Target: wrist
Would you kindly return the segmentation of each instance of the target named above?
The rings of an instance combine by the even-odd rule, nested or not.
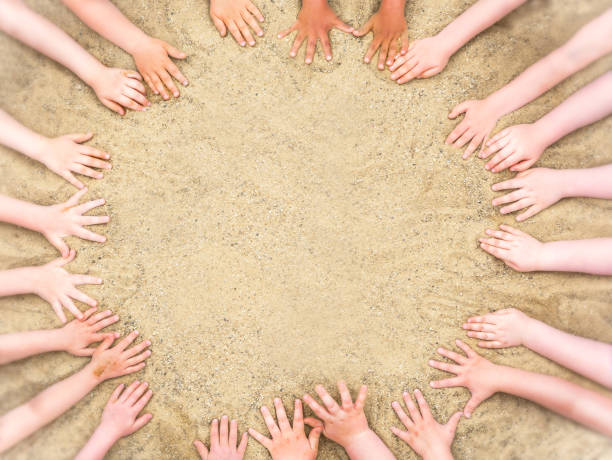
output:
[[[555,252],[551,246],[551,243],[540,243],[541,245],[539,250],[536,256],[536,261],[535,266],[533,271],[554,271],[556,257]]]
[[[556,185],[560,198],[559,199],[579,196],[577,189],[577,183],[588,183],[588,178],[584,178],[579,177],[581,170],[565,169],[567,170],[554,170],[554,173],[557,178]]]
[[[548,114],[531,124],[534,129],[535,137],[534,142],[542,146],[542,150],[543,150],[557,141],[562,136],[558,134],[558,130],[554,123],[554,120],[547,118]]]
[[[383,9],[396,11],[400,10],[403,16],[406,0],[382,0],[379,10],[383,10]]]
[[[442,446],[434,446],[431,450],[427,452],[422,455],[423,460],[454,460],[451,452],[450,447]]]
[[[52,329],[47,331],[44,331],[46,336],[45,338],[48,345],[50,351],[68,351],[68,344],[67,337],[65,331],[65,326],[61,328]]]
[[[77,74],[83,81],[95,91],[96,88],[104,77],[105,72],[108,68],[98,61],[94,59],[95,61],[86,71]]]
[[[28,145],[24,148],[23,153],[29,157],[44,164],[44,160],[45,154],[48,149],[48,144],[50,139],[37,133],[33,133],[31,140],[28,141]]]
[[[101,383],[105,380],[102,376],[105,369],[104,365],[99,365],[92,359],[82,370],[84,377],[89,385],[93,388]]]
[[[101,422],[96,429],[94,433],[100,441],[105,443],[110,448],[114,444],[122,437],[113,426],[109,426],[103,422]]]
[[[154,39],[138,29],[138,30],[133,33],[135,34],[126,41],[124,48],[125,51],[134,57],[135,54],[140,50],[146,47],[146,46]]]

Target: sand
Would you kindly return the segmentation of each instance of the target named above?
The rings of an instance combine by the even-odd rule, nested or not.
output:
[[[462,100],[485,97],[569,38],[576,30],[605,9],[608,1],[573,2],[533,0],[459,50],[441,75],[399,87],[383,72],[361,62],[369,41],[332,32],[334,61],[326,64],[319,53],[310,67],[288,57],[290,39],[276,40],[276,32],[291,24],[299,8],[296,1],[257,2],[266,18],[265,36],[254,49],[241,49],[230,39],[220,40],[207,15],[208,3],[196,1],[121,2],[117,5],[144,30],[183,49],[190,56],[180,67],[191,82],[179,99],[165,102],[156,97],[148,113],[130,113],[123,118],[102,107],[90,89],[65,69],[2,35],[1,107],[32,128],[47,135],[92,131],[97,135],[90,144],[111,153],[114,169],[101,181],[88,180],[90,198],[106,197],[111,223],[100,229],[109,239],[104,245],[68,238],[79,254],[68,270],[102,276],[105,285],[83,289],[122,317],[116,329],[123,333],[135,328],[152,341],[153,354],[142,373],[104,383],[67,413],[4,455],[10,459],[70,459],[90,436],[115,385],[146,378],[155,394],[147,409],[155,415],[149,426],[114,446],[108,459],[162,459],[197,458],[192,442],[197,436],[207,441],[210,419],[226,414],[239,419],[241,431],[250,425],[266,433],[258,408],[280,395],[287,405],[320,382],[330,388],[342,377],[355,392],[362,382],[371,387],[366,409],[371,425],[400,458],[417,458],[410,448],[393,437],[388,428],[398,422],[390,406],[407,389],[422,388],[437,418],[444,420],[468,400],[467,389],[432,390],[427,382],[444,374],[426,366],[437,347],[465,337],[459,326],[467,316],[512,306],[565,331],[611,342],[610,278],[570,274],[518,274],[476,247],[485,228],[515,221],[492,208],[490,185],[511,175],[486,173],[481,160],[462,161],[459,152],[442,144],[456,122],[447,120],[447,112]],[[453,449],[457,458],[486,459],[612,459],[612,441],[527,402],[507,395],[495,395],[459,427]],[[544,240],[610,236],[611,202],[576,199],[563,201],[518,227]],[[5,412],[82,367],[87,360],[55,352],[0,367],[0,411]],[[65,201],[75,190],[68,183],[23,156],[2,147],[0,154],[0,193],[44,204]],[[595,166],[612,161],[609,145],[612,118],[574,133],[548,149],[539,165],[559,168]],[[56,0],[29,2],[108,65],[133,68],[132,58],[85,27]],[[44,263],[58,256],[41,235],[0,224],[0,269]],[[0,333],[59,326],[50,306],[35,296],[0,299]],[[460,0],[409,1],[406,14],[412,39],[434,34],[473,2]],[[526,107],[502,119],[497,128],[537,119],[612,65],[610,57],[586,69]],[[612,393],[522,348],[481,352],[494,362],[560,376],[608,395]],[[365,22],[378,2],[332,2],[342,19],[356,26]],[[347,458],[340,447],[324,439],[320,447],[320,459]],[[246,457],[267,459],[267,452],[251,439]]]

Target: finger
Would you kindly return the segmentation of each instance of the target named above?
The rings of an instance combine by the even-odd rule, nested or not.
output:
[[[402,84],[410,81],[418,77],[425,69],[426,68],[424,63],[418,62],[416,66],[415,66],[408,72],[400,78],[397,81],[398,84]]]
[[[59,298],[63,306],[69,310],[76,318],[80,319],[84,318],[82,313],[68,296],[65,295]]]
[[[485,233],[490,236],[492,236],[498,239],[508,241],[512,241],[515,239],[513,235],[514,234],[508,233],[510,232],[501,231],[490,229],[486,229]]]
[[[417,77],[420,78],[429,78],[433,76],[438,74],[442,70],[439,66],[435,66],[435,67],[430,68]]]
[[[148,423],[152,418],[152,414],[145,414],[141,416],[135,421],[131,431],[133,433],[137,431]]]
[[[352,399],[350,393],[346,384],[343,380],[338,382],[338,387],[341,398],[342,407],[345,409],[350,409],[353,405]]]
[[[453,351],[449,350],[448,350],[440,346],[437,350],[438,353],[443,356],[449,359],[454,361],[459,364],[465,364],[468,360],[463,356]]]
[[[74,288],[69,292],[69,296],[75,299],[80,302],[84,303],[92,307],[98,306],[97,305],[97,301],[93,299],[87,295],[78,290],[79,289]]]
[[[307,44],[305,58],[305,63],[308,64],[312,63],[316,49],[317,38],[309,37]]]
[[[486,348],[493,349],[502,348],[506,347],[500,342],[495,340],[491,341],[482,342],[484,341],[482,341],[478,342],[478,346],[482,348]]]
[[[465,159],[469,157],[476,149],[482,145],[484,138],[485,137],[481,134],[477,134],[477,135],[473,137],[473,138],[464,152],[463,157]]]
[[[269,410],[266,406],[262,406],[261,411],[262,414],[267,427],[272,437],[272,439],[276,439],[281,436],[281,432],[279,428],[273,418]]]
[[[63,240],[63,239],[55,235],[49,235],[51,236],[47,236],[48,241],[59,251],[63,258],[64,257],[68,257],[70,253],[70,250],[68,246]]]
[[[407,61],[407,57],[400,55],[398,55],[389,68],[390,72],[391,70],[392,72],[396,70]]]
[[[304,423],[309,426],[313,428],[319,428],[323,429],[324,425],[322,421],[317,419],[313,417],[308,417],[304,419]]]
[[[422,420],[422,417],[416,406],[413,401],[411,395],[407,392],[403,392],[403,398],[411,418],[414,423],[417,424]]]
[[[127,367],[123,372],[121,375],[128,375],[137,372],[141,370],[146,366],[145,362],[141,362],[141,363],[136,365]]]
[[[452,377],[454,378],[445,379],[437,381],[431,381],[430,383],[430,387],[440,389],[438,388],[443,388],[458,387],[463,386],[462,383],[463,381],[461,377]]]
[[[79,174],[89,177],[97,179],[102,179],[104,175],[100,172],[83,165],[80,163],[72,163],[69,167],[70,170]]]
[[[503,260],[503,261],[507,260],[509,255],[509,251],[507,250],[502,249],[480,242],[480,246],[483,250],[497,258]]]
[[[242,459],[244,455],[246,450],[248,441],[248,437],[246,433],[243,433],[242,437],[241,438],[240,444],[238,445],[237,452],[239,455]]]
[[[151,345],[151,343],[149,340],[145,340],[135,345],[128,349],[124,349],[124,357],[129,358],[137,355]]]
[[[480,158],[487,158],[494,153],[499,151],[508,145],[510,141],[511,137],[503,137],[494,143],[485,148],[479,155]],[[489,141],[486,143],[488,144],[491,142]]]
[[[460,122],[449,135],[445,141],[446,144],[448,145],[452,144],[461,136],[467,131],[469,130],[469,125],[464,121]]]
[[[521,179],[514,178],[512,179],[500,182],[497,183],[492,185],[492,187],[491,187],[493,191],[497,191],[517,189],[521,187],[522,181],[519,180]]]
[[[500,140],[510,134],[511,130],[510,128],[506,128],[498,133],[490,139],[487,141],[486,146],[488,147],[492,146]]]
[[[461,371],[461,367],[454,364],[447,363],[434,360],[429,360],[428,362],[429,366],[440,370],[458,375]]]
[[[393,57],[397,55],[398,53],[398,40],[396,39],[392,39],[389,45],[388,51],[387,58],[385,63],[387,67],[391,66],[393,62]]]
[[[60,302],[58,301],[60,300],[55,300],[51,302],[51,304],[52,308],[56,314],[59,318],[61,322],[65,324],[67,320]]]
[[[119,351],[123,351],[138,337],[139,333],[138,331],[134,330],[119,342],[116,346],[117,350]]]
[[[105,204],[105,199],[101,198],[99,199],[90,201],[77,206],[74,206],[74,210],[77,214],[81,215],[86,213],[96,208]]]
[[[81,190],[80,190],[74,194],[67,200],[65,204],[67,208],[70,208],[76,206],[84,195],[85,195],[88,190],[89,189],[85,188]]]
[[[104,153],[92,148],[83,148],[87,146],[83,146],[80,151],[81,155],[78,162],[84,165],[97,168],[104,169],[112,169],[111,163],[98,159],[108,155]]]
[[[144,107],[149,106],[150,103],[143,94],[128,86],[122,89],[122,95],[134,101],[140,105]]]
[[[536,214],[541,210],[540,206],[537,204],[533,204],[535,205],[530,206],[526,211],[518,215],[516,218],[517,221],[520,222],[524,221],[530,217],[531,217]]]
[[[468,337],[483,340],[492,340],[495,338],[495,334],[491,332],[482,332],[468,331],[467,334]]]
[[[227,26],[231,34],[234,38],[237,43],[241,46],[245,46],[246,42],[241,33],[240,30],[237,25],[233,20],[229,20],[231,21],[228,21]]]
[[[484,243],[497,248],[507,250],[511,249],[511,244],[505,241],[496,239],[494,238],[481,238],[480,237],[479,242]]]
[[[91,326],[100,321],[104,319],[109,317],[112,313],[112,311],[110,310],[105,310],[105,311],[97,313],[90,318],[87,319],[87,323],[90,327]]]
[[[483,323],[496,324],[495,317],[495,315],[489,314],[485,314],[487,315],[480,316],[476,316],[468,318],[467,322],[470,323]]]
[[[238,27],[240,30],[242,35],[250,46],[254,46],[255,45],[255,41],[247,24],[242,18],[239,18],[236,22]]]
[[[68,264],[73,261],[76,255],[76,251],[74,249],[70,249],[67,256],[65,257],[60,257],[47,264],[47,265],[55,267],[62,267]]]
[[[140,81],[142,81],[142,77],[138,72],[131,70],[127,70],[129,71],[125,71],[124,74],[126,77]]]
[[[470,359],[478,355],[473,351],[471,347],[470,347],[462,341],[458,339],[456,340],[456,344]]]
[[[291,430],[291,426],[288,419],[285,411],[284,406],[280,398],[274,398],[274,405],[279,428],[280,428],[281,432],[286,432]]]
[[[401,404],[396,401],[395,400],[392,404],[392,408],[393,408],[396,414],[402,423],[406,428],[410,428],[415,425],[412,421],[404,411],[402,407],[401,408]]]
[[[106,237],[86,229],[82,227],[80,227],[75,231],[75,235],[82,239],[100,243],[104,243],[106,241]]]
[[[80,225],[86,226],[93,225],[107,224],[110,220],[109,216],[83,216],[78,219],[79,226]]]
[[[290,27],[281,31],[277,34],[277,38],[281,39],[285,37],[294,31],[298,28],[298,23],[296,22]]]
[[[97,322],[93,325],[93,332],[97,332],[101,330],[110,325],[117,323],[119,320],[118,314],[104,319]]]
[[[173,58],[178,59],[184,59],[188,56],[184,52],[169,44],[165,42],[164,41],[163,45],[168,54]]]
[[[229,427],[228,423],[229,421],[228,417],[224,415],[224,416],[221,417],[220,427],[219,442],[221,447],[223,448],[227,448],[228,444],[229,431]]]
[[[367,395],[368,389],[367,385],[362,385],[355,403],[355,407],[359,410],[363,409],[365,404],[365,402]]]
[[[88,320],[95,311],[97,311],[97,307],[93,306],[87,310],[83,313],[83,317],[82,317],[81,321],[88,321]]]
[[[380,41],[375,37],[372,41],[364,57],[364,61],[365,63],[369,63],[376,52],[380,46]]]
[[[241,15],[243,19],[253,30],[259,37],[263,36],[263,31],[259,25],[257,21],[253,16],[248,10],[241,12]]]
[[[513,235],[518,236],[528,236],[527,234],[515,228],[505,224],[500,224],[500,229]]]
[[[123,116],[125,113],[125,111],[123,107],[111,100],[104,98],[105,99],[100,99],[100,100],[106,107],[119,114]]]
[[[395,70],[393,72],[390,77],[392,80],[396,80],[399,84],[399,80],[401,79],[420,63],[415,57],[405,56],[405,62]]]
[[[116,102],[120,104],[124,107],[131,109],[129,110],[144,112],[146,107],[142,105],[128,97],[122,94],[117,97]]]
[[[210,428],[210,438],[211,450],[215,450],[219,447],[220,443],[219,432],[219,422],[216,418],[212,420]]]
[[[59,175],[66,180],[71,184],[77,188],[81,190],[84,186],[84,184],[73,175],[70,171],[66,170]]]
[[[164,84],[172,94],[175,98],[180,96],[180,93],[177,87],[171,77],[169,73],[164,69],[160,69],[158,72],[158,77],[162,80]]]
[[[118,401],[119,398],[124,387],[124,384],[121,384],[117,386],[111,395],[109,399],[109,402],[114,402]]]
[[[314,452],[317,452],[318,448],[319,441],[322,430],[321,428],[313,428],[310,432],[308,438],[309,443],[311,448]]]
[[[496,171],[496,166],[514,153],[514,149],[512,146],[508,145],[500,151],[496,153],[494,157],[485,164],[485,169]]]
[[[389,428],[391,429],[392,433],[401,439],[405,442],[408,443],[410,438],[409,433],[405,431],[402,431],[394,427]]]
[[[428,404],[425,399],[421,391],[415,388],[414,392],[419,408],[421,414],[424,420],[432,420],[433,418],[431,411]]]
[[[264,17],[258,8],[251,1],[247,1],[246,6],[247,10],[251,13],[257,18],[259,22],[263,22],[264,21]]]
[[[515,165],[521,160],[520,155],[516,152],[508,157],[503,161],[496,166],[492,171],[495,173],[500,172],[510,167]]]
[[[463,414],[463,412],[457,412],[451,416],[445,425],[444,425],[447,431],[453,439],[459,422]]]
[[[454,146],[458,148],[461,148],[475,136],[477,134],[471,129],[467,129],[461,137],[454,142]]]
[[[88,132],[90,133],[79,133],[67,134],[66,137],[75,142],[80,144],[88,141],[92,139],[94,135],[92,132]]]
[[[325,55],[325,59],[329,62],[332,58],[332,51],[331,44],[329,38],[329,36],[325,33],[323,33],[319,38],[321,42],[323,50]]]
[[[201,441],[197,440],[195,442],[194,440],[194,445],[197,451],[200,456],[201,460],[207,460],[208,458],[208,450],[204,444]]]
[[[269,450],[269,449],[272,445],[272,441],[268,438],[264,436],[257,431],[249,427],[248,432],[251,437],[252,437],[261,444],[267,449]]]
[[[153,73],[151,73],[150,75],[149,73],[149,78],[152,82],[154,86],[156,94],[160,94],[164,100],[168,100],[169,96],[167,92],[165,87],[160,79],[157,74]]]
[[[379,53],[378,56],[378,69],[380,70],[384,70],[387,59],[387,57],[389,50],[389,42],[387,41],[383,41],[380,47]]]
[[[134,406],[141,398],[147,389],[148,387],[148,383],[146,382],[142,382],[141,384],[137,386],[130,396],[129,396],[126,401],[130,406]]]
[[[468,324],[464,324],[464,329],[481,332],[493,332],[495,327],[493,324],[485,323],[466,323]]]
[[[229,447],[232,448],[236,447],[237,441],[237,427],[238,425],[236,420],[231,420],[230,424],[229,437]]]
[[[465,406],[464,411],[466,418],[470,418],[473,412],[482,401],[479,397],[472,395],[472,396]]]
[[[507,214],[514,212],[521,209],[525,208],[534,204],[534,202],[532,198],[524,198],[508,206],[501,208],[500,213],[504,215]]]
[[[340,409],[338,405],[335,400],[331,397],[322,385],[316,385],[315,390],[330,413],[333,414],[337,413]]]
[[[334,24],[334,27],[346,33],[351,33],[354,31],[354,27],[351,26],[338,19]]]
[[[368,33],[372,30],[372,21],[370,20],[364,24],[361,28],[353,30],[352,32],[354,36],[358,37],[362,37]]]
[[[294,42],[291,49],[290,48],[290,53],[289,53],[291,57],[295,57],[305,38],[305,35],[304,35],[300,32],[299,31],[295,38]]]
[[[465,102],[459,104],[452,109],[448,116],[451,120],[455,118],[459,115],[466,112],[468,110],[469,106],[469,101],[465,101]]]
[[[178,67],[172,62],[171,61],[167,63],[166,69],[175,79],[183,84],[183,86],[187,86],[189,83],[187,79],[182,73]]]
[[[140,384],[140,382],[139,381],[135,381],[131,384],[130,384],[122,394],[120,398],[120,402],[125,402],[134,391]]]
[[[131,88],[144,96],[146,96],[146,90],[143,84],[138,79],[132,78],[128,78],[125,83],[130,88]],[[147,105],[151,105],[147,99]]]
[[[530,159],[526,159],[518,162],[510,168],[510,171],[516,172],[520,172],[525,171],[531,167],[536,162],[538,158],[532,158]]]
[[[227,29],[224,22],[220,19],[215,16],[212,16],[213,23],[216,28],[218,31],[221,37],[225,37],[227,33]]]
[[[303,432],[304,428],[303,408],[301,400],[295,398],[294,405],[293,430],[293,431],[298,433]],[[282,401],[281,404],[282,407]],[[284,406],[283,409],[284,411]]]
[[[303,398],[304,401],[319,418],[323,420],[327,420],[331,418],[330,414],[316,401],[309,394],[305,394]]]

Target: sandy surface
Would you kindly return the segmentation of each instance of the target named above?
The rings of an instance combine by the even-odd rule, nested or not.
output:
[[[292,23],[299,5],[294,1],[257,2],[266,17],[266,37],[253,49],[241,49],[230,39],[220,40],[208,17],[208,4],[198,1],[121,2],[121,9],[145,30],[182,48],[190,57],[180,66],[192,83],[175,102],[156,101],[147,113],[130,113],[123,119],[100,105],[92,92],[68,71],[5,37],[0,37],[2,107],[34,129],[48,135],[92,131],[98,133],[91,144],[112,153],[114,168],[103,181],[88,180],[91,198],[106,197],[112,222],[102,230],[109,238],[104,246],[68,239],[79,255],[68,269],[102,276],[106,284],[84,289],[121,315],[120,332],[136,328],[153,341],[153,353],[145,371],[135,377],[148,380],[156,394],[148,407],[155,417],[145,429],[115,445],[109,459],[195,458],[193,438],[207,439],[210,419],[225,414],[266,432],[257,408],[279,395],[287,404],[321,382],[329,387],[343,377],[355,391],[362,382],[371,386],[366,410],[372,426],[401,458],[416,458],[410,448],[394,439],[387,427],[398,423],[389,405],[406,389],[423,388],[437,417],[445,419],[467,401],[467,390],[432,390],[426,382],[443,374],[426,366],[438,347],[464,336],[459,326],[467,316],[513,305],[561,329],[611,342],[610,279],[572,274],[517,274],[477,248],[477,239],[485,228],[514,219],[500,216],[490,205],[495,177],[484,170],[482,160],[462,161],[457,151],[442,144],[455,123],[445,117],[451,107],[465,99],[484,97],[563,42],[610,3],[605,0],[585,2],[533,1],[459,50],[441,76],[399,87],[361,59],[370,39],[358,40],[334,31],[332,64],[318,57],[310,68],[288,57],[289,40],[277,41],[276,32]],[[454,448],[457,458],[586,459],[612,458],[612,441],[525,401],[497,394],[460,426]],[[133,376],[104,383],[68,413],[7,453],[6,459],[63,459],[73,456],[95,428],[111,389]],[[610,236],[611,203],[593,200],[567,200],[518,226],[544,240]],[[0,412],[8,410],[84,365],[85,359],[50,353],[0,368]],[[66,200],[75,189],[42,167],[8,149],[0,149],[0,193],[45,204]],[[556,167],[594,166],[612,161],[609,147],[611,118],[567,137],[548,150],[540,165]],[[132,68],[131,58],[87,29],[56,0],[31,2],[106,64]],[[57,255],[40,235],[0,224],[0,268],[44,263]],[[0,299],[0,332],[56,327],[59,323],[47,304],[33,296]],[[406,13],[412,38],[420,38],[436,33],[472,1],[409,1]],[[609,58],[581,72],[529,106],[503,119],[498,128],[536,119],[612,65]],[[612,396],[608,392],[522,348],[482,352],[495,362],[558,375]],[[345,22],[361,25],[378,6],[373,2],[333,4]],[[347,458],[339,446],[323,440],[320,459]],[[251,439],[246,456],[255,459],[268,458],[264,449]]]

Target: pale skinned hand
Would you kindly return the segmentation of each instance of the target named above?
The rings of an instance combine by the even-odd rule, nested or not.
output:
[[[38,224],[41,232],[49,242],[59,250],[63,257],[68,257],[69,249],[63,238],[69,236],[75,236],[87,240],[102,243],[106,241],[106,238],[85,228],[84,226],[105,224],[109,222],[109,216],[91,216],[83,215],[89,211],[105,204],[105,199],[99,199],[87,202],[79,205],[80,199],[84,196],[88,189],[84,188],[77,192],[68,200],[64,203],[43,207],[43,211],[40,222]]]
[[[282,402],[279,398],[275,398],[274,403],[278,424],[275,421],[267,407],[263,406],[261,410],[264,419],[271,436],[271,439],[264,436],[252,428],[249,429],[249,434],[269,451],[273,460],[315,460],[317,456],[318,445],[321,432],[321,428],[313,428],[307,438],[305,434],[304,427],[303,411],[301,400],[296,399],[294,405],[293,428],[288,419]]]
[[[87,348],[93,343],[100,342],[107,338],[117,338],[116,334],[112,332],[108,333],[103,333],[99,332],[104,328],[112,324],[116,323],[119,319],[117,315],[113,315],[112,311],[108,310],[95,314],[97,308],[94,307],[87,310],[83,315],[83,319],[74,319],[60,329],[65,351],[76,356],[92,356],[96,348]]]
[[[329,61],[332,59],[332,50],[329,38],[329,30],[336,28],[347,33],[353,32],[354,28],[346,24],[340,20],[329,6],[326,1],[320,1],[308,2],[304,1],[295,23],[289,28],[279,33],[277,38],[281,39],[293,32],[297,30],[297,34],[290,52],[290,57],[295,57],[303,42],[307,42],[305,57],[305,63],[310,64],[313,60],[316,48],[317,41],[320,40],[325,55],[325,59]]]
[[[243,433],[239,445],[237,445],[238,439],[238,424],[235,419],[228,423],[228,417],[223,415],[219,428],[219,422],[216,418],[211,422],[210,431],[210,452],[202,442],[198,440],[193,442],[202,460],[242,460],[247,446],[248,438],[247,433]]]
[[[460,340],[456,340],[456,345],[467,355],[464,356],[458,353],[442,348],[438,348],[437,352],[455,363],[450,363],[430,360],[429,365],[434,368],[450,373],[455,374],[455,377],[429,382],[433,388],[466,387],[471,393],[471,397],[464,409],[464,415],[469,418],[478,405],[498,391],[497,378],[497,366],[493,364],[473,351],[469,346]]]
[[[421,392],[417,388],[414,392],[418,404],[418,408],[414,403],[410,394],[404,391],[403,397],[409,416],[405,413],[400,403],[394,401],[391,405],[407,431],[403,431],[395,427],[391,427],[391,431],[410,446],[414,451],[426,460],[452,458],[451,451],[451,446],[454,439],[457,426],[463,413],[457,412],[451,416],[445,425],[439,424],[434,418],[428,405]]]
[[[490,155],[495,154],[492,159],[486,163],[485,169],[490,170],[495,173],[502,171],[508,168],[512,171],[525,171],[530,167],[538,160],[547,146],[540,139],[537,127],[533,124],[522,124],[509,127],[497,134],[486,143],[487,147],[480,155],[481,158],[488,158]]]
[[[493,206],[507,205],[500,209],[501,214],[506,214],[527,208],[524,212],[516,216],[516,220],[520,222],[523,221],[554,204],[563,198],[562,187],[560,181],[561,179],[557,170],[545,168],[534,168],[519,173],[512,179],[492,185],[492,191],[515,190],[503,196],[495,198],[492,202]]]
[[[138,72],[115,68],[104,67],[96,76],[91,85],[100,101],[108,108],[122,115],[125,115],[125,107],[135,111],[145,111],[150,104],[145,95],[146,91],[141,81],[142,77]]]
[[[392,72],[390,78],[400,85],[416,78],[428,78],[441,72],[446,66],[451,55],[448,51],[443,42],[435,36],[419,40],[411,43],[407,53],[401,53],[395,57],[389,69]]]
[[[362,37],[372,31],[373,38],[364,58],[364,62],[369,63],[378,50],[378,70],[384,70],[385,65],[390,66],[394,58],[398,53],[407,54],[409,44],[407,27],[404,15],[404,6],[397,8],[385,7],[383,2],[379,10],[359,29],[352,32],[357,37]],[[401,42],[401,47],[397,44]]]
[[[116,440],[132,434],[137,431],[149,422],[152,418],[152,414],[148,413],[138,416],[152,397],[152,391],[148,387],[148,383],[144,382],[135,381],[125,389],[125,384],[121,384],[115,389],[105,407],[102,415],[100,424],[98,429],[111,439]]]
[[[63,178],[79,189],[84,188],[84,184],[73,175],[73,172],[97,179],[103,179],[103,173],[94,170],[93,168],[104,169],[111,169],[112,165],[108,162],[102,160],[107,160],[111,157],[106,153],[92,147],[82,144],[92,139],[93,133],[85,134],[70,134],[54,138],[46,139],[41,154],[41,162],[46,165],[49,169]]]
[[[187,57],[185,53],[172,46],[164,41],[147,36],[144,40],[137,45],[132,55],[135,63],[140,74],[152,91],[156,94],[160,94],[164,100],[169,100],[169,95],[167,89],[171,92],[174,97],[179,97],[180,93],[177,87],[173,81],[172,77],[185,86],[188,86],[188,81],[170,57],[177,59],[183,59]]]
[[[528,272],[538,270],[539,264],[539,260],[543,247],[543,243],[523,232],[507,225],[500,225],[500,230],[487,229],[486,232],[489,238],[480,238],[480,247],[490,254],[501,260],[507,265],[519,272]]]
[[[97,301],[91,298],[76,288],[76,286],[87,284],[91,284],[98,285],[102,283],[101,279],[96,277],[78,274],[71,274],[62,267],[74,260],[76,253],[74,250],[70,250],[67,258],[58,258],[44,265],[37,267],[31,267],[32,275],[32,281],[34,288],[34,293],[50,304],[60,320],[65,324],[67,320],[63,308],[67,308],[76,318],[83,319],[83,313],[77,308],[72,299],[77,300],[93,307],[97,307]]]
[[[344,381],[339,381],[338,386],[341,398],[341,406],[331,397],[322,385],[318,385],[314,388],[324,404],[324,408],[315,399],[308,394],[304,395],[304,401],[311,409],[323,422],[317,419],[311,417],[305,418],[305,423],[315,428],[321,428],[323,433],[326,437],[343,446],[349,445],[354,438],[359,436],[364,433],[369,431],[369,427],[367,419],[364,412],[364,406],[367,393],[367,386],[362,385],[358,396],[354,404],[350,393]]]
[[[502,348],[522,345],[524,341],[523,336],[530,318],[519,310],[512,308],[501,310],[481,316],[470,317],[462,326],[467,331],[467,335],[472,338],[479,339],[478,346],[484,348]]]
[[[235,40],[240,46],[245,46],[247,42],[251,46],[255,46],[256,42],[249,28],[249,27],[255,32],[257,36],[262,37],[264,33],[260,26],[259,22],[263,22],[264,18],[262,14],[254,4],[249,0],[210,0],[210,15],[215,26],[222,37],[226,36],[228,30]]]
[[[446,144],[453,144],[456,148],[461,148],[467,144],[467,147],[462,155],[463,159],[467,159],[473,152],[480,148],[482,150],[497,122],[498,116],[494,107],[486,100],[472,100],[464,102],[456,106],[448,115],[449,119],[454,119],[461,114],[465,114],[463,119],[454,129],[449,135],[446,140]]]
[[[149,341],[143,341],[131,347],[130,346],[139,335],[138,331],[133,331],[112,347],[113,343],[116,337],[106,337],[100,345],[94,350],[90,364],[93,373],[96,378],[101,381],[126,375],[139,371],[145,367],[145,361],[151,354],[151,350],[144,350],[152,343]]]

